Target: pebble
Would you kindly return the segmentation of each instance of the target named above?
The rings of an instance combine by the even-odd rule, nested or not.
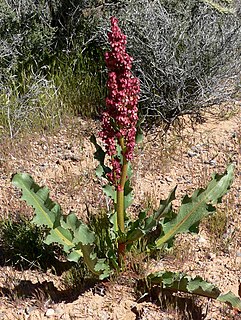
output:
[[[216,254],[215,254],[211,252],[207,254],[207,258],[210,260],[214,260],[216,258]]]
[[[54,315],[55,314],[55,310],[51,308],[47,309],[47,310],[45,314],[45,316],[50,317]]]
[[[189,157],[194,157],[198,155],[198,153],[190,151],[187,152],[187,153]]]
[[[206,161],[205,159],[204,164],[206,164],[214,166],[217,164],[215,160],[208,160]]]
[[[204,237],[200,236],[198,241],[200,242],[198,243],[207,243],[207,241]]]
[[[28,315],[36,309],[36,306],[31,306],[25,309],[25,313]]]

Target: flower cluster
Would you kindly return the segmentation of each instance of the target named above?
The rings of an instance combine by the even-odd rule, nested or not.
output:
[[[115,17],[111,17],[111,31],[108,35],[112,50],[105,54],[105,59],[108,70],[109,70],[107,86],[108,90],[108,96],[106,99],[106,109],[102,117],[102,130],[100,135],[105,144],[107,153],[111,158],[112,171],[109,175],[109,178],[114,185],[118,185],[122,169],[120,160],[117,154],[117,145],[122,139],[122,154],[126,161],[130,161],[133,156],[133,152],[135,144],[136,128],[138,117],[138,110],[137,105],[139,97],[140,88],[138,79],[133,76],[131,72],[133,58],[126,53],[126,37],[121,31],[118,25],[118,21]]]

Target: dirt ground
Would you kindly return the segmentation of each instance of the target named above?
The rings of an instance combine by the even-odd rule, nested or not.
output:
[[[218,207],[218,217],[226,217],[225,229],[219,234],[218,219],[212,223],[208,220],[201,223],[199,235],[183,235],[178,237],[173,251],[160,257],[160,261],[150,261],[143,265],[148,271],[165,270],[183,271],[193,275],[199,275],[218,286],[223,292],[232,291],[238,296],[241,274],[241,139],[241,106],[238,102],[235,106],[226,106],[221,109],[217,108],[204,114],[199,123],[193,124],[186,118],[181,119],[164,137],[161,129],[153,129],[145,136],[143,141],[138,147],[133,165],[134,173],[132,182],[136,199],[130,210],[130,214],[134,216],[142,207],[156,208],[160,200],[165,198],[175,185],[178,184],[176,206],[184,194],[206,184],[213,172],[223,172],[229,162],[235,163],[235,180],[229,193]],[[67,290],[63,275],[57,275],[49,270],[45,272],[32,268],[20,271],[3,263],[0,267],[0,319],[114,319],[118,320],[185,319],[205,319],[209,320],[234,319],[241,319],[241,314],[220,303],[203,298],[185,298],[181,296],[174,298],[174,303],[166,303],[161,296],[139,300],[134,284],[135,276],[128,272],[102,284],[92,284],[87,282],[85,288],[76,292]],[[93,157],[94,148],[89,141],[91,134],[98,132],[98,123],[80,118],[66,119],[58,130],[50,133],[34,133],[12,139],[2,138],[0,145],[0,210],[2,219],[22,214],[31,217],[33,213],[19,198],[20,194],[10,183],[11,174],[18,172],[29,172],[38,184],[47,186],[51,191],[51,198],[62,206],[64,212],[75,211],[82,219],[87,219],[88,212],[94,214],[101,208],[106,208],[109,204],[102,192],[101,183],[95,176],[95,168],[97,164]]]

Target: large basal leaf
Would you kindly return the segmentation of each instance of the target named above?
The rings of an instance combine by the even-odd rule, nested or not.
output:
[[[103,259],[99,260],[94,253],[94,247],[95,235],[87,226],[80,221],[73,212],[66,216],[62,215],[60,206],[54,202],[49,197],[49,192],[47,188],[38,186],[34,181],[30,175],[23,173],[17,173],[12,178],[12,182],[14,185],[22,190],[22,197],[21,199],[26,201],[28,205],[32,206],[35,210],[35,215],[32,222],[40,226],[47,226],[49,229],[45,242],[48,244],[53,243],[57,243],[63,246],[64,251],[69,254],[67,259],[77,262],[82,257],[91,271],[102,278],[110,274],[109,266],[103,262]]]
[[[155,219],[160,220],[161,218],[165,218],[169,217],[171,212],[172,212],[172,201],[176,199],[175,194],[177,187],[177,185],[170,193],[167,199],[166,200],[162,200],[160,201],[160,205],[158,209],[154,214]]]
[[[220,290],[214,285],[202,279],[201,277],[197,276],[193,278],[183,273],[166,271],[162,271],[160,272],[152,273],[147,276],[147,280],[150,285],[157,284],[161,285],[163,289],[164,288],[169,290],[173,292],[184,292],[192,294],[196,294],[202,296],[214,299],[216,299],[221,302],[225,302],[234,308],[241,310],[241,300],[231,292],[225,294],[221,294]]]
[[[74,245],[72,241],[72,236],[70,230],[64,230],[60,225],[61,208],[58,204],[52,201],[49,197],[49,190],[45,187],[42,188],[35,183],[31,176],[25,173],[20,173],[16,174],[12,177],[12,183],[17,187],[22,190],[22,195],[21,199],[26,201],[28,205],[32,206],[35,210],[35,215],[32,222],[39,226],[47,226],[51,231],[46,240],[49,245],[52,242],[57,242],[63,246],[64,250],[68,252]]]
[[[159,222],[160,219],[164,219],[168,221],[174,216],[176,216],[177,215],[173,213],[172,208],[172,202],[175,198],[175,192],[177,187],[175,187],[170,193],[167,199],[163,200],[160,201],[160,205],[157,211],[154,212],[152,216],[147,216],[145,211],[140,212],[139,217],[133,222],[131,224],[127,233],[127,240],[128,242],[132,242],[138,240],[147,234],[153,231]]]
[[[185,196],[182,202],[181,206],[177,215],[174,215],[174,218],[169,221],[165,222],[165,218],[161,223],[163,231],[161,235],[156,241],[156,246],[160,247],[174,238],[176,234],[180,233],[193,232],[197,232],[197,227],[201,219],[210,214],[215,212],[215,208],[213,205],[221,202],[222,196],[227,193],[233,180],[233,165],[229,165],[226,172],[223,175],[215,174],[206,189],[199,189],[195,191],[191,197]]]
[[[126,239],[127,243],[131,243],[141,238],[147,233],[152,229],[147,228],[146,230],[145,227],[147,223],[147,221],[149,221],[149,226],[152,221],[152,228],[156,226],[156,220],[152,217],[147,217],[146,211],[141,211],[139,214],[138,218],[134,221],[131,221],[129,224],[128,229],[129,229],[126,234]],[[150,220],[151,218],[151,221],[148,220]]]

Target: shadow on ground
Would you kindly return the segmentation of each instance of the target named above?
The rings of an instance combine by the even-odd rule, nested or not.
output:
[[[85,291],[95,287],[96,282],[92,279],[85,279],[85,284],[80,288],[74,288],[63,290],[58,290],[52,281],[43,281],[42,283],[38,282],[39,283],[33,283],[29,280],[21,280],[18,285],[15,286],[13,290],[6,287],[0,287],[0,297],[7,296],[9,299],[14,300],[17,298],[33,298],[42,301],[49,299],[55,303],[65,302],[66,303],[70,303],[76,300],[80,294],[84,293]]]

